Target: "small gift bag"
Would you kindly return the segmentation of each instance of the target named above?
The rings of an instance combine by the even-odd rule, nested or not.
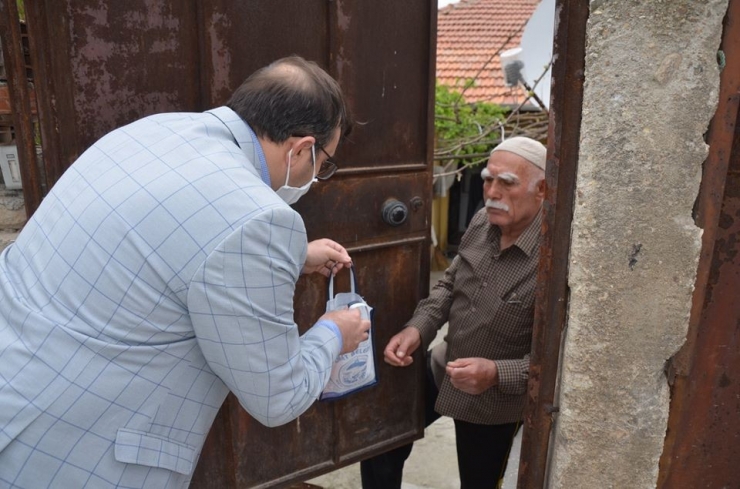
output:
[[[331,400],[343,397],[373,385],[377,383],[377,376],[374,353],[373,336],[373,308],[367,304],[357,291],[356,277],[354,268],[350,267],[351,278],[350,283],[350,292],[338,293],[334,296],[334,277],[330,277],[328,298],[326,312],[342,309],[346,307],[359,309],[363,318],[372,321],[368,339],[360,343],[355,351],[340,355],[333,366],[330,378],[327,385],[320,396],[320,400]]]

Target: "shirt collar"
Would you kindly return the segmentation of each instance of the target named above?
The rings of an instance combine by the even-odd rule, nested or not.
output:
[[[537,249],[540,243],[540,239],[542,228],[542,216],[543,212],[541,207],[534,219],[530,224],[518,238],[515,245],[521,249],[527,256],[531,256]]]
[[[542,224],[542,207],[530,224],[519,236],[512,246],[516,246],[528,256],[531,256],[537,249],[540,243],[541,230]],[[496,253],[500,253],[500,243],[501,231],[499,227],[495,225],[491,225],[489,229],[489,238],[492,242],[495,248]]]
[[[250,126],[229,107],[224,106],[206,111],[217,118],[228,128],[237,144],[247,157],[253,160],[255,152],[259,163],[259,168],[261,179],[266,185],[271,186],[271,181],[263,149],[256,135]]]

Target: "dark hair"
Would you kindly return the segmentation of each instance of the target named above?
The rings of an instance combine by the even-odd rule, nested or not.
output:
[[[318,146],[325,147],[330,141],[334,131],[338,126],[342,135],[347,136],[351,130],[352,124],[341,90],[337,82],[315,63],[296,56],[290,56],[276,61],[250,75],[233,94],[226,105],[232,109],[252,128],[259,137],[265,137],[276,143],[280,143],[292,136],[314,136]]]

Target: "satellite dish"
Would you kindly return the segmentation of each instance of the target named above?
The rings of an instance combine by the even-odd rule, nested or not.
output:
[[[528,89],[534,87],[533,91],[546,109],[549,105],[550,99],[551,66],[554,32],[555,8],[555,0],[542,0],[525,26],[520,43],[520,47],[507,50],[500,54],[506,86],[514,86],[521,82]],[[536,86],[533,85],[540,79]]]

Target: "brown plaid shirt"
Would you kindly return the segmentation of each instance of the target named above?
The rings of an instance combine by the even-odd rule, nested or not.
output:
[[[468,422],[482,424],[502,424],[520,421],[525,401],[534,314],[535,287],[539,253],[541,222],[541,211],[513,245],[501,252],[500,247],[500,228],[490,224],[484,208],[475,215],[462,239],[457,255],[441,280],[435,285],[428,298],[420,302],[409,324],[420,331],[424,348],[427,348],[445,322],[449,320],[446,361],[462,358],[479,357],[495,360],[499,373],[499,384],[478,395],[466,394],[454,388],[445,374],[435,408],[440,414]]]

